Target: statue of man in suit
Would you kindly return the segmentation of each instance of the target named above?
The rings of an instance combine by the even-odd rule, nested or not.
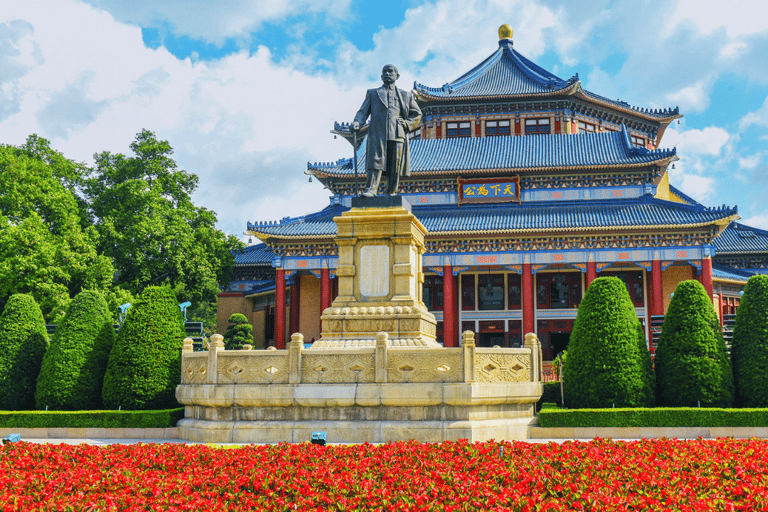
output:
[[[412,93],[397,88],[394,83],[399,77],[398,69],[393,65],[389,64],[383,67],[382,74],[383,85],[376,89],[367,90],[365,99],[350,128],[357,132],[370,116],[371,120],[367,135],[366,158],[366,169],[367,173],[366,188],[362,195],[366,197],[376,196],[380,180],[383,172],[387,180],[386,194],[391,195],[397,194],[400,176],[410,176],[408,133],[418,127],[422,114]]]

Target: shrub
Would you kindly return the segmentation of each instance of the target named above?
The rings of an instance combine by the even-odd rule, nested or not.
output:
[[[87,290],[78,294],[70,303],[63,319],[58,325],[50,346],[44,357],[40,374],[38,378],[35,398],[38,409],[49,408],[53,410],[89,410],[102,409],[102,386],[110,351],[114,342],[114,329],[110,312],[104,296],[100,292]]]
[[[545,428],[566,427],[768,427],[768,409],[734,409],[712,408],[671,408],[589,409],[569,410],[545,407],[539,412],[538,421],[540,426]]]
[[[184,337],[183,319],[174,294],[169,287],[147,287],[129,310],[126,319],[120,329],[110,354],[102,394],[104,406],[111,409],[159,409],[179,407],[175,397],[175,388],[180,382],[180,366],[182,341]]]
[[[653,376],[646,364],[647,352],[643,331],[624,283],[616,277],[601,277],[593,281],[580,304],[568,347],[567,363],[563,369],[563,378],[566,406],[574,408],[631,407],[647,406],[653,404]]]
[[[768,275],[756,275],[749,279],[737,312],[733,336],[731,352],[736,397],[735,402],[739,407],[768,407]]]
[[[733,380],[730,365],[720,327],[713,305],[704,288],[698,281],[690,280],[678,284],[666,313],[655,356],[655,363],[658,405],[672,407],[696,407],[699,403],[703,407],[730,407],[733,396]]]
[[[0,412],[0,428],[4,429],[17,428],[156,428],[165,428],[174,427],[179,420],[184,418],[184,407],[175,409],[142,411],[42,411],[8,412]]]
[[[252,332],[254,327],[248,323],[248,319],[243,314],[235,313],[228,318],[229,325],[224,337],[225,348],[229,350],[242,348],[242,345],[252,343],[253,339]]]
[[[40,308],[31,295],[23,294],[15,294],[10,297],[0,318],[0,410],[23,410],[34,409],[35,401],[34,397],[36,380],[39,374],[43,358],[49,343],[44,319]]]

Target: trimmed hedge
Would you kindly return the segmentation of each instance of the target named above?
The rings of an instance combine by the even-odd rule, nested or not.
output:
[[[627,408],[605,409],[585,409],[571,410],[552,408],[544,408],[538,414],[539,425],[546,428],[563,427],[764,427],[768,426],[768,409],[733,409],[711,408]]]
[[[38,411],[12,412],[0,412],[0,428],[165,428],[174,427],[178,421],[184,417],[184,407],[172,409],[141,411]]]
[[[88,290],[79,293],[70,303],[63,319],[58,326],[50,346],[44,357],[35,395],[37,408],[41,410],[47,407],[51,410],[103,410],[102,397],[102,386],[110,351],[114,342],[114,329],[106,300],[100,292]]]
[[[561,394],[560,381],[554,381],[550,382],[543,382],[543,393],[536,405],[536,412],[542,409],[543,404],[548,403],[553,403],[559,406],[561,403]]]
[[[566,362],[563,368],[563,381],[567,407],[576,408],[594,408],[618,406],[633,407],[651,406],[654,402],[654,385],[650,362],[650,356],[646,347],[643,331],[624,283],[616,277],[599,277],[591,283],[580,305],[568,345]]]
[[[240,313],[233,313],[228,320],[229,325],[227,330],[223,336],[226,350],[241,349],[243,344],[252,344],[253,340],[253,326],[249,324],[246,316]]]
[[[180,381],[181,349],[185,333],[183,319],[174,293],[168,286],[160,287],[147,287],[129,310],[110,354],[102,394],[105,408],[139,410],[172,408],[178,406],[175,396],[175,390]]]
[[[0,318],[0,410],[30,410],[35,408],[35,393],[36,381],[39,375],[44,355],[48,347],[49,341],[44,319],[40,308],[31,295],[23,294],[15,294],[10,297]]]
[[[718,318],[711,301],[701,283],[693,279],[678,284],[666,313],[655,356],[655,366],[657,386],[657,402],[659,406],[674,407],[696,407],[700,404],[704,407],[729,407],[733,400],[733,376]]]
[[[736,323],[734,328],[731,352],[736,397],[735,402],[738,407],[768,407],[768,275],[757,275],[750,278],[747,284],[736,315]]]

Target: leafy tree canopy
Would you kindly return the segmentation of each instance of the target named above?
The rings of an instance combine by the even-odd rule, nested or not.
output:
[[[234,261],[233,251],[244,247],[232,234],[228,236],[215,228],[216,216],[214,212],[194,205],[189,197],[197,187],[198,177],[179,168],[172,158],[173,150],[167,141],[159,141],[151,131],[142,130],[130,146],[134,156],[104,152],[94,155],[95,167],[84,182],[84,192],[100,236],[99,249],[105,255],[111,258],[117,271],[117,283],[137,295],[148,285],[166,284],[171,286],[180,301],[190,301],[196,309],[202,304],[215,302],[219,283],[229,282]]]
[[[111,290],[114,270],[109,258],[99,255],[96,248],[97,231],[88,225],[82,202],[73,191],[82,178],[83,166],[66,159],[60,154],[51,149],[47,140],[33,135],[20,147],[0,145],[0,218],[0,306],[4,305],[11,295],[17,293],[28,293],[33,296],[48,321],[53,323],[62,316],[70,299],[83,288]],[[110,292],[113,302],[117,302],[114,293]]]

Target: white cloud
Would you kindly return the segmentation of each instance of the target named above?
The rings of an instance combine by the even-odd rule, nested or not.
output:
[[[768,127],[768,97],[766,97],[765,101],[759,109],[755,111],[747,113],[739,122],[739,127],[740,131],[744,131],[748,128],[753,125]]]
[[[707,34],[720,30],[724,30],[728,37],[736,37],[750,35],[768,30],[768,5],[762,0],[743,0],[725,3],[719,0],[678,0],[673,13],[669,18],[668,27],[673,28],[682,23],[689,22],[693,23],[700,32]]]
[[[666,95],[666,100],[668,104],[672,104],[680,106],[684,110],[691,110],[695,112],[703,112],[709,105],[709,90],[710,88],[706,82],[702,81],[690,86],[685,87],[671,92]]]
[[[766,230],[768,230],[768,213],[762,213],[760,214],[754,215],[740,220],[739,222],[748,226],[754,227]]]
[[[699,155],[710,156],[715,156],[719,155],[728,142],[730,137],[729,133],[725,130],[721,128],[712,126],[701,129],[680,130],[671,124],[670,127],[665,133],[663,143],[665,147],[676,147],[680,156],[695,156]]]
[[[671,176],[671,181],[673,185],[694,199],[705,204],[715,191],[715,178],[693,174],[687,174],[683,172],[681,173],[673,173]]]
[[[146,27],[155,27],[163,23],[169,24],[177,35],[183,35],[220,44],[227,38],[247,38],[250,31],[258,28],[262,23],[281,19],[287,16],[311,13],[315,14],[322,13],[332,18],[344,18],[348,13],[350,0],[237,0],[216,1],[206,0],[83,0],[91,5],[109,12],[119,21]]]

